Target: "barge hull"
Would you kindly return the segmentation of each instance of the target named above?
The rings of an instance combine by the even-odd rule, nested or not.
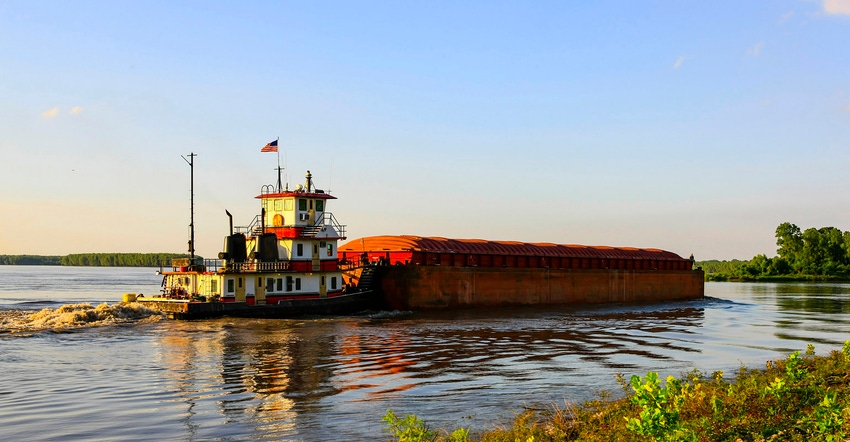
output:
[[[403,310],[435,310],[457,308],[492,307],[518,305],[632,303],[698,299],[704,297],[704,272],[700,270],[676,271],[648,270],[565,269],[529,268],[456,267],[406,265],[384,266],[380,271],[380,287],[388,308]]]

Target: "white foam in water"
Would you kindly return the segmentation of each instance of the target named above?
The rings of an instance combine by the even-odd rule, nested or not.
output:
[[[109,305],[104,303],[94,307],[89,303],[64,305],[56,309],[47,308],[35,313],[18,310],[0,312],[0,334],[52,330],[59,330],[110,325],[134,322],[155,322],[163,318],[162,313],[144,306],[139,303],[125,303]]]

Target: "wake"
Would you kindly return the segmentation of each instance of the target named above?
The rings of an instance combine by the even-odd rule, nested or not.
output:
[[[55,309],[45,308],[37,312],[18,310],[0,311],[0,335],[7,334],[29,333],[44,331],[55,331],[141,322],[146,323],[159,321],[164,317],[162,313],[144,306],[138,303],[123,303],[110,305],[104,303],[94,307],[89,303],[81,304],[67,304]]]

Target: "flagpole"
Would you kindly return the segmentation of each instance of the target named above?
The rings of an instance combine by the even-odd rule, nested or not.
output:
[[[276,141],[277,141],[277,147],[276,151],[277,155],[277,168],[278,176],[277,187],[277,191],[279,194],[282,190],[281,175],[281,171],[279,149],[280,151],[279,136]]]

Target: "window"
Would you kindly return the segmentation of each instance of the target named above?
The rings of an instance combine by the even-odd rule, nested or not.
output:
[[[271,292],[274,291],[274,279],[272,278],[267,278],[266,281],[266,290],[267,292]]]
[[[297,248],[296,246],[297,252],[297,256],[303,256],[303,244],[297,244]]]
[[[308,210],[307,209],[307,200],[305,199],[298,199],[299,210],[304,211]]]
[[[278,278],[277,281],[277,286],[276,291],[281,292],[283,289],[283,280],[282,278]]]
[[[241,288],[242,288],[243,284],[243,281],[241,277],[239,277],[238,280],[238,287]]]
[[[324,211],[324,201],[322,200],[317,200],[316,203],[316,211]]]
[[[288,199],[284,200],[284,210],[288,211],[292,211],[294,207],[294,200],[292,199]]]
[[[218,291],[218,280],[214,280],[216,279],[210,281],[210,293],[217,293]]]
[[[275,199],[274,202],[274,210],[279,212],[280,211],[281,211],[282,204],[282,200],[278,199]]]
[[[328,257],[333,257],[333,243],[328,243],[327,246],[327,253]]]
[[[333,290],[337,289],[337,279],[334,275],[334,277],[331,277],[331,289]]]
[[[229,293],[233,293],[235,290],[235,283],[233,279],[227,279],[227,288],[226,292]]]
[[[313,247],[313,255],[318,254],[318,244],[314,244]]]
[[[301,290],[301,278],[295,278],[295,289],[296,291]]]
[[[291,276],[287,276],[286,279],[286,290],[287,292],[291,292],[293,289],[293,277]]]
[[[325,286],[326,283],[325,276],[321,276],[321,280],[320,284],[321,286]]]
[[[309,200],[309,206],[312,211],[313,208],[313,204],[314,200],[310,199],[312,200]]]

